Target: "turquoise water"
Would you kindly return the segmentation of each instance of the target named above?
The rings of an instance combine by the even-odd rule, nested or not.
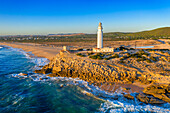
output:
[[[154,48],[154,46],[138,46],[140,47],[135,47],[138,48]],[[135,48],[134,46],[133,48]]]
[[[30,74],[28,76],[34,75],[32,72],[36,67],[35,59],[31,59],[26,56],[21,52],[17,51],[13,49],[1,48],[0,53],[0,113],[4,113],[23,112],[28,113],[47,112],[61,112],[59,113],[68,112],[96,112],[99,107],[100,107],[101,101],[97,100],[92,97],[87,96],[80,91],[82,90],[79,86],[73,85],[66,86],[62,88],[60,86],[61,83],[64,84],[68,81],[34,81],[34,79],[22,77],[13,77],[19,74],[17,73],[26,73]],[[41,63],[43,62],[38,62]]]
[[[110,93],[103,91],[99,88],[92,85],[90,85],[86,82],[79,79],[66,78],[60,77],[47,77],[46,75],[33,73],[34,70],[39,68],[49,62],[46,58],[30,58],[28,54],[22,50],[4,47],[0,47],[0,113],[92,113],[96,112],[100,113],[131,112],[139,113],[144,112],[157,112],[170,113],[170,104],[166,103],[161,105],[155,105],[145,104],[136,100],[138,99],[133,100],[129,100],[123,97],[122,93],[123,93],[121,88],[114,93]],[[88,96],[87,93],[92,95],[94,96]],[[23,73],[28,74],[23,76]],[[136,95],[136,92],[131,95]],[[102,100],[96,99],[101,98]]]

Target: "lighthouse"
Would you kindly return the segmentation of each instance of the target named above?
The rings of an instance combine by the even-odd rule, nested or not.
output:
[[[103,32],[102,23],[100,22],[98,27],[97,36],[97,48],[93,48],[93,52],[114,52],[115,50],[116,49],[107,47],[103,48]]]
[[[102,31],[103,27],[102,29],[102,23],[100,22],[98,27],[97,38],[97,48],[103,48],[103,29]]]

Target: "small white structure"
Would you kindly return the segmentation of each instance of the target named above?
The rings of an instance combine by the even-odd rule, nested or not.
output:
[[[100,22],[98,27],[97,38],[97,48],[103,48],[103,32],[102,23]]]
[[[93,48],[93,52],[114,52],[115,49],[113,48]]]
[[[63,51],[68,51],[69,49],[69,47],[67,46],[63,46]]]

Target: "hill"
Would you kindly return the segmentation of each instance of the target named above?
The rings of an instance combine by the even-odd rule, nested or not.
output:
[[[104,33],[104,37],[116,38],[123,39],[153,39],[166,38],[170,38],[170,27],[162,27],[164,28],[159,28],[152,30],[139,32],[131,33],[116,32],[110,33]]]
[[[60,42],[92,42],[96,42],[97,38],[97,34],[91,34],[77,33],[73,33],[71,34],[58,34],[40,35],[24,35],[8,36],[4,36],[0,37],[0,41],[8,41],[25,42]],[[170,27],[162,27],[164,28],[153,29],[155,30],[144,31],[131,33],[129,32],[116,32],[104,33],[103,36],[103,40],[106,41],[112,41],[129,40],[147,39],[162,39],[162,38],[166,39],[170,39]]]

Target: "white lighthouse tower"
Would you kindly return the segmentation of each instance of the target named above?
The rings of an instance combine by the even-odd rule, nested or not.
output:
[[[100,22],[98,27],[97,38],[97,48],[103,48],[103,33],[102,28],[103,30],[102,26],[102,23]]]

